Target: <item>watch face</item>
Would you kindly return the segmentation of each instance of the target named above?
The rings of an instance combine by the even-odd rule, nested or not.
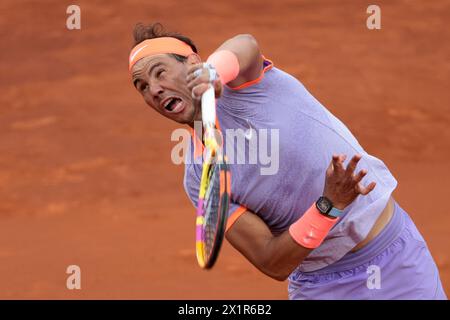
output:
[[[326,214],[332,209],[332,205],[330,201],[327,199],[323,197],[321,197],[317,202],[317,207],[322,213]]]

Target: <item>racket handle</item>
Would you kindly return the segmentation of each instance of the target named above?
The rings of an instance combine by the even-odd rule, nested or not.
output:
[[[214,89],[211,85],[203,94],[201,99],[202,109],[202,118],[203,126],[206,128],[213,128],[215,125],[216,118],[215,101],[215,94]]]

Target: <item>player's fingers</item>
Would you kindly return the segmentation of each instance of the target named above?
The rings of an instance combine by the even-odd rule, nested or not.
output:
[[[202,83],[196,86],[192,89],[192,98],[196,99],[200,99],[203,93],[209,88],[209,84],[207,83]]]
[[[187,82],[190,82],[200,77],[208,77],[208,70],[201,65],[200,66],[194,69],[193,70],[190,74],[189,72],[186,78]]]
[[[219,79],[219,76],[215,68],[211,65],[207,63],[201,63],[203,64],[198,64],[193,67],[190,67],[190,68],[187,75],[186,80],[188,83],[195,81],[197,79],[202,79],[202,81],[208,81],[212,83],[218,79]]]
[[[202,83],[209,83],[209,75],[205,73],[204,73],[197,77],[192,79],[191,81],[187,82],[187,86],[189,90],[191,90],[196,86]]]
[[[357,165],[359,161],[362,157],[363,156],[359,154],[355,154],[357,155],[354,155],[348,164],[346,169],[346,173],[349,175],[353,175],[354,170],[355,170]]]
[[[367,173],[367,170],[363,169],[364,170],[360,170],[357,175],[354,176],[354,181],[355,183],[359,183]]]
[[[215,96],[218,97],[220,97],[222,92],[222,85],[220,80],[218,79],[216,80],[215,80],[213,84],[215,92]]]
[[[328,176],[328,177],[332,175],[333,173],[333,160],[335,155],[333,155],[333,157],[328,166],[326,170],[326,176]]]
[[[202,69],[203,67],[203,63],[196,63],[198,64],[194,64],[188,67],[187,74],[187,78],[193,78],[198,75],[193,74],[197,71],[195,70]]]
[[[332,161],[333,165],[334,171],[338,173],[342,173],[344,171],[343,162],[345,158],[345,155],[333,155]]]
[[[208,73],[207,69],[203,68],[203,64],[197,64],[189,68],[188,73],[186,79],[187,84],[192,88],[194,86],[200,83],[201,82],[206,82],[209,80]]]
[[[376,184],[375,182],[371,182],[368,186],[365,187],[358,184],[355,186],[357,192],[362,195],[366,195],[368,194],[375,188]]]

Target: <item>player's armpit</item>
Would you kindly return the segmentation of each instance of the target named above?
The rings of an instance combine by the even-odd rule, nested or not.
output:
[[[288,231],[286,231],[280,235],[275,237],[262,219],[252,212],[248,210],[240,216],[229,229],[226,234],[227,240],[256,267],[262,272],[274,279],[281,281],[285,281],[290,274],[307,256],[313,250],[302,247],[293,240]]]

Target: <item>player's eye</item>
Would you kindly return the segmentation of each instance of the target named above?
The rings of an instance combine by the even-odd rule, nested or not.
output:
[[[157,72],[156,77],[159,78],[160,78],[162,74],[165,70],[163,69],[161,69]]]
[[[149,87],[147,83],[141,83],[139,87],[140,91],[146,91],[148,88]]]

